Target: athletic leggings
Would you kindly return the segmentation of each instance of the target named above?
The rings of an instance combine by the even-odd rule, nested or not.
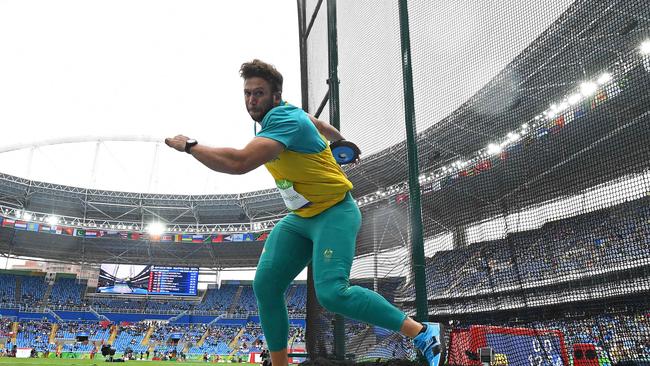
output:
[[[257,268],[253,286],[257,300],[261,324],[267,343],[268,349],[273,352],[284,350],[287,346],[289,322],[285,299],[285,292],[292,281],[309,263],[313,262],[313,276],[316,293],[319,303],[329,311],[354,319],[398,332],[407,316],[377,293],[361,287],[349,285],[349,275],[355,251],[356,236],[361,224],[361,213],[349,192],[344,199],[334,206],[311,218],[303,218],[291,213],[281,220],[273,229],[266,241]]]

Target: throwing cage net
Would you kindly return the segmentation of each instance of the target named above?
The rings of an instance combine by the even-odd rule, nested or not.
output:
[[[303,72],[303,107],[325,120],[339,119],[342,134],[362,149],[362,163],[345,168],[363,215],[350,282],[373,289],[413,317],[447,324],[448,365],[480,365],[484,352],[497,365],[601,365],[650,360],[650,7],[645,0],[515,1],[337,1],[298,0]],[[400,334],[349,319],[340,319],[319,306],[312,289],[308,290],[307,348],[311,358],[322,356],[363,360],[416,357],[411,341]]]

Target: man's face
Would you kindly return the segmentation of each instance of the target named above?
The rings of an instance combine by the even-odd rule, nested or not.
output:
[[[259,77],[253,77],[244,80],[244,90],[245,102],[248,113],[254,121],[261,122],[267,112],[280,103],[280,93],[271,93],[271,85],[265,80]]]

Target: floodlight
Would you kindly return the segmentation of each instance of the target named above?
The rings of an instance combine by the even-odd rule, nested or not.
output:
[[[580,87],[580,91],[582,95],[586,97],[590,96],[594,94],[598,88],[597,84],[596,84],[592,82],[584,82]]]
[[[598,84],[602,85],[607,83],[608,82],[612,79],[612,77],[610,73],[604,72],[606,73],[601,74],[597,80]]]
[[[641,44],[640,49],[641,54],[646,55],[650,55],[650,40],[646,40]]]
[[[502,150],[502,149],[499,145],[492,143],[490,144],[489,144],[487,148],[488,154],[492,155],[499,154]]]
[[[148,233],[154,235],[159,235],[163,233],[166,229],[165,225],[163,223],[157,222],[153,222],[152,224],[151,222],[147,228]]]
[[[59,218],[56,216],[52,215],[47,218],[47,222],[51,225],[55,225],[59,223]]]
[[[582,100],[582,95],[578,93],[575,93],[568,97],[568,100],[569,104],[574,105],[578,103]]]

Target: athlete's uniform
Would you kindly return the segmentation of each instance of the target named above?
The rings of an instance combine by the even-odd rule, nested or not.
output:
[[[253,286],[257,300],[262,328],[270,351],[279,351],[287,347],[288,329],[288,316],[284,298],[286,290],[293,279],[312,261],[314,282],[318,300],[322,306],[332,312],[398,332],[407,316],[376,292],[357,286],[349,286],[349,275],[355,251],[356,236],[361,224],[361,214],[350,192],[352,185],[336,162],[325,139],[318,131],[305,112],[284,102],[266,114],[261,123],[261,129],[256,136],[273,139],[283,144],[286,148],[276,159],[265,164],[275,181],[288,208],[292,211],[275,226],[267,239],[257,267]]]

